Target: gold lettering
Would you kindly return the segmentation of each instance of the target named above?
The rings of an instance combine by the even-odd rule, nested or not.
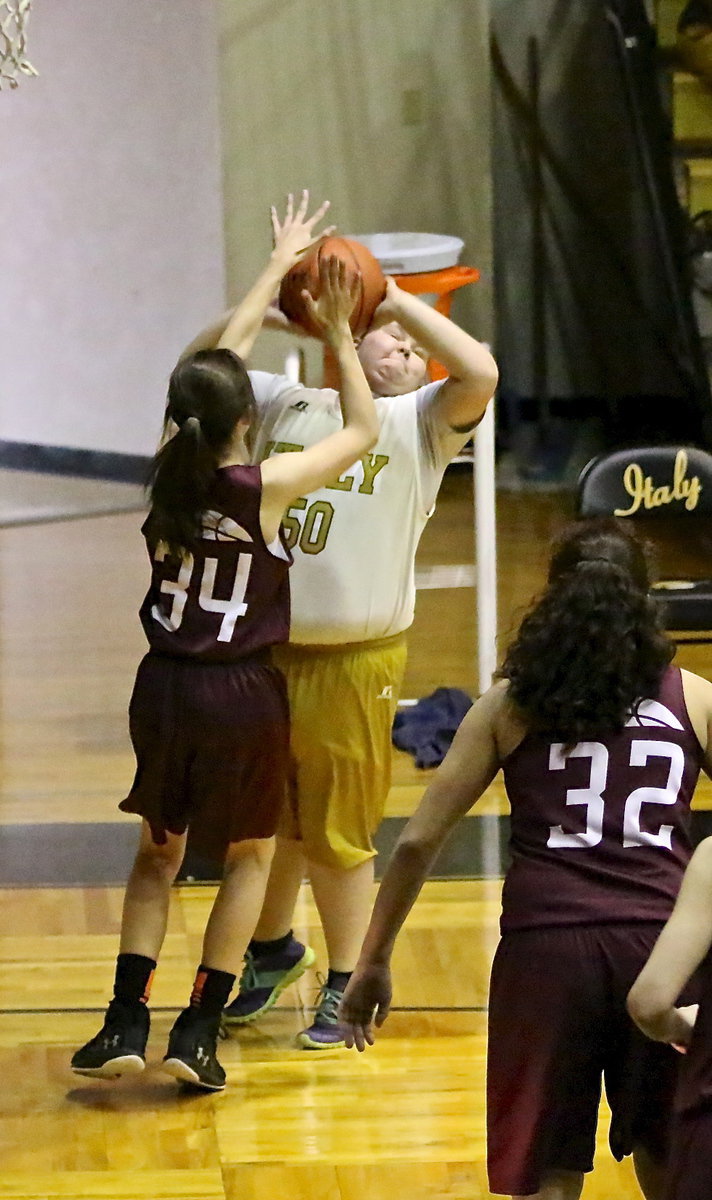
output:
[[[692,511],[697,507],[702,489],[699,477],[695,476],[689,481],[689,491],[685,505],[687,511]]]
[[[363,470],[363,480],[358,489],[359,494],[373,494],[373,484],[377,475],[389,461],[389,456],[367,454],[360,460]],[[304,446],[292,443],[271,441],[266,443],[265,452],[265,458],[277,453],[302,451]],[[356,480],[356,475],[344,473],[334,481],[325,485],[326,489],[352,492]]]
[[[687,492],[685,475],[687,471],[688,459],[686,451],[682,449],[678,451],[675,459],[673,475],[673,490],[674,498],[678,500],[685,498]]]
[[[621,509],[614,510],[614,515],[620,517],[633,515],[640,507],[643,500],[644,490],[644,479],[642,469],[638,463],[631,463],[626,468],[623,475],[623,485],[626,491],[632,499],[631,507],[625,510]]]
[[[692,511],[697,507],[702,487],[698,476],[687,477],[688,457],[686,451],[681,448],[676,455],[673,472],[673,486],[665,485],[655,486],[651,476],[645,476],[639,463],[629,463],[623,474],[623,486],[633,502],[628,509],[615,509],[614,516],[630,516],[637,512],[642,505],[646,510],[667,505],[675,501],[684,501],[687,510]]]
[[[345,474],[333,482],[325,485],[328,489],[346,491],[351,491],[355,481],[354,476]]]
[[[389,456],[379,454],[373,455],[369,453],[362,458],[362,462],[364,473],[364,479],[358,490],[360,494],[373,494],[373,487],[374,481],[377,475],[389,461]]]
[[[688,463],[688,457],[685,449],[680,449],[676,456],[674,468],[674,477],[673,494],[675,499],[684,500],[686,509],[692,512],[697,506],[701,491],[701,486],[699,477],[686,478]]]

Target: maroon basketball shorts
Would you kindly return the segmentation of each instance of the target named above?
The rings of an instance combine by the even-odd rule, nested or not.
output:
[[[487,1092],[488,1166],[491,1191],[502,1195],[535,1194],[548,1171],[586,1172],[592,1169],[602,1079],[612,1114],[609,1143],[617,1160],[641,1145],[659,1162],[666,1156],[679,1055],[669,1046],[647,1040],[626,1014],[625,999],[631,986],[646,961],[662,927],[657,922],[533,929],[506,933],[499,944],[492,969],[489,1012]]]
[[[712,1195],[712,1107],[706,1106],[698,1110],[677,1115],[673,1123],[665,1200],[709,1200]]]
[[[190,825],[191,847],[201,856],[220,864],[230,843],[274,835],[285,795],[289,753],[288,707],[283,675],[267,661],[253,660],[227,664],[204,663],[148,654],[140,664],[129,708],[130,734],[138,763],[132,789],[119,808],[142,815],[150,825],[155,842],[165,842],[165,831],[182,835]]]

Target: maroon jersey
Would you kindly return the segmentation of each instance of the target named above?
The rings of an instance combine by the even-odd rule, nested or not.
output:
[[[287,639],[289,630],[289,596],[288,569],[293,559],[280,539],[268,548],[260,529],[261,467],[237,465],[218,469],[203,520],[202,534],[182,560],[168,554],[165,546],[152,535],[150,513],[143,527],[152,568],[151,584],[139,614],[152,651],[210,662],[232,662],[255,654]]]
[[[663,677],[657,698],[642,701],[621,732],[603,739],[580,742],[566,755],[564,746],[529,733],[503,764],[504,779],[512,810],[510,847],[513,858],[503,888],[501,931],[531,927],[617,921],[665,921],[670,915],[691,851],[688,829],[690,803],[701,765],[702,751],[687,714],[679,668],[669,666]]]

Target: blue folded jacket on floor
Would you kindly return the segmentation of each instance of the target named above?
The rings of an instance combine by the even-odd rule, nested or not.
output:
[[[460,723],[472,704],[472,700],[463,690],[456,688],[440,687],[428,696],[421,699],[413,706],[398,711],[394,719],[392,734],[392,741],[395,746],[414,755],[416,767],[427,768],[439,765],[444,758]]]

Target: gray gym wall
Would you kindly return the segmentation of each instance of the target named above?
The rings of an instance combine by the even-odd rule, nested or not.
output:
[[[452,312],[473,334],[492,339],[487,0],[244,0],[35,0],[28,29],[28,55],[41,74],[0,95],[3,173],[0,251],[0,440],[134,455],[152,453],[158,435],[168,372],[183,344],[216,313],[241,297],[270,249],[269,205],[290,191],[309,185],[315,198],[330,197],[342,233],[411,230],[455,234],[466,240],[462,262],[481,268],[483,281],[457,295]],[[254,365],[280,369],[288,343],[283,335],[265,335],[256,349]]]
[[[0,224],[0,440],[140,454],[154,451],[164,404],[166,378],[178,352],[205,319],[225,302],[218,94],[217,32],[213,3],[202,0],[35,0],[28,27],[27,54],[40,73],[37,79],[21,77],[18,89],[0,93],[3,212]]]

